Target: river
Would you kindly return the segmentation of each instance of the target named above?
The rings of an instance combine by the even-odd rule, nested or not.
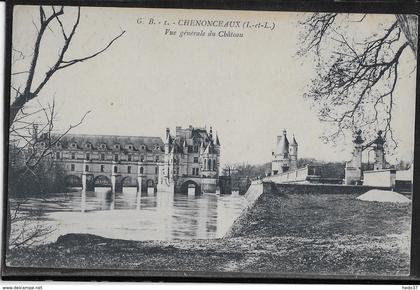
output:
[[[205,239],[220,238],[225,234],[236,219],[249,203],[244,197],[235,192],[231,195],[204,194],[197,196],[192,196],[159,192],[138,196],[135,188],[124,188],[123,193],[111,194],[106,192],[107,188],[99,191],[82,193],[81,191],[66,193],[54,194],[44,199],[30,198],[21,206],[22,210],[37,210],[41,213],[36,222],[53,230],[43,242],[53,242],[61,235],[69,233],[89,233],[109,238],[133,240],[161,240],[184,239]]]

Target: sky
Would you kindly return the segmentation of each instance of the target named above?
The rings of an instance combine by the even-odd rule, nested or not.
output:
[[[102,48],[123,30],[127,32],[106,51],[93,59],[57,72],[42,91],[38,100],[27,104],[35,109],[38,101],[45,104],[55,98],[57,114],[55,128],[60,131],[77,122],[87,111],[91,111],[81,125],[71,131],[75,133],[121,135],[164,136],[166,127],[170,127],[173,133],[176,126],[213,127],[220,139],[222,163],[243,163],[258,164],[269,162],[276,143],[276,137],[286,128],[289,139],[294,135],[299,145],[299,157],[309,157],[331,161],[345,161],[351,158],[351,138],[336,146],[325,144],[320,140],[325,124],[321,123],[311,105],[303,96],[315,74],[313,61],[295,56],[299,46],[299,33],[302,29],[298,22],[309,15],[304,13],[197,10],[115,8],[83,7],[79,26],[68,52],[68,58],[87,56]],[[402,58],[399,83],[396,92],[397,97],[393,119],[399,146],[388,160],[411,159],[413,152],[415,96],[415,72],[412,65],[415,59],[407,52]],[[25,54],[25,59],[14,61],[12,72],[25,71],[32,52],[36,31],[34,23],[38,23],[38,6],[15,6],[13,22],[13,47]],[[184,27],[176,24],[183,19],[230,20],[255,23],[267,21],[274,29],[226,29],[231,31],[244,33],[242,38],[195,36],[179,37],[179,33],[186,30],[209,32],[210,28]],[[35,81],[38,82],[57,56],[62,39],[57,23],[52,23],[43,40]],[[394,19],[392,15],[373,15],[354,34],[372,31]],[[75,8],[65,8],[64,26],[75,20]],[[148,25],[151,17],[155,22],[167,20],[169,25]],[[178,32],[176,36],[165,35],[166,27]],[[12,83],[17,84],[23,80],[24,74],[15,77]]]

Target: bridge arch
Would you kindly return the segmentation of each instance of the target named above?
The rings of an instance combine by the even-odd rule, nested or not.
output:
[[[111,182],[109,177],[104,175],[99,175],[94,178],[94,183],[95,187],[99,187],[104,186],[102,187],[107,187],[111,186]]]
[[[193,180],[187,180],[183,182],[180,188],[180,193],[187,194],[188,194],[189,187],[190,188],[195,188],[195,194],[201,194],[201,189],[199,184]]]
[[[82,180],[80,176],[72,175],[66,175],[64,179],[65,185],[71,187],[82,187]]]
[[[137,187],[138,185],[137,179],[130,176],[126,176],[121,179],[121,183],[123,187]]]
[[[146,186],[146,191],[148,191],[148,188],[154,188],[154,192],[157,192],[157,188],[156,183],[153,179],[147,179],[145,184]]]
[[[154,187],[155,185],[155,183],[153,179],[147,179],[146,183],[147,187]]]

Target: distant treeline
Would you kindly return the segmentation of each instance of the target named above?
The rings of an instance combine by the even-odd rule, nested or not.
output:
[[[234,178],[240,178],[247,177],[252,178],[261,176],[262,177],[271,172],[271,164],[272,163],[268,162],[260,165],[252,165],[244,163],[241,164],[227,165],[223,168],[223,175],[230,176]]]
[[[48,193],[61,192],[67,191],[64,182],[64,170],[59,164],[55,163],[50,155],[38,160],[36,166],[30,167],[27,165],[28,161],[28,154],[25,154],[25,151],[19,150],[10,145],[9,152],[8,181],[8,188],[9,198],[24,197],[41,196]]]

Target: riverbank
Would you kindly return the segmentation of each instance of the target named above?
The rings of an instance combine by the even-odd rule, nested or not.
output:
[[[251,208],[236,221],[226,237],[222,239],[157,241],[133,241],[108,239],[90,235],[71,234],[60,237],[56,243],[40,246],[34,248],[10,251],[7,257],[7,264],[11,266],[26,267],[110,269],[131,269],[135,270],[228,272],[323,274],[360,275],[409,275],[410,226],[411,204],[401,204],[370,202],[356,200],[357,194],[307,194],[291,193],[287,194],[263,193]]]

